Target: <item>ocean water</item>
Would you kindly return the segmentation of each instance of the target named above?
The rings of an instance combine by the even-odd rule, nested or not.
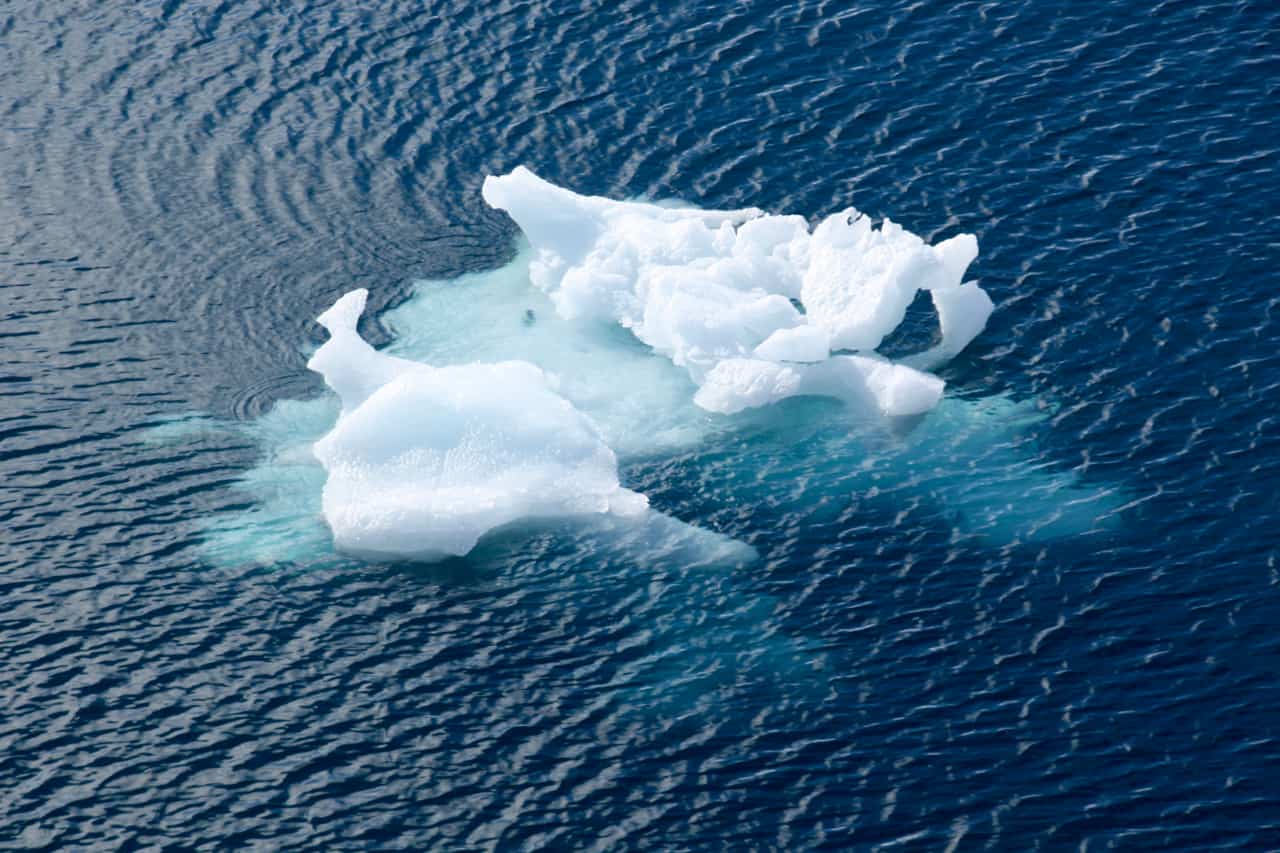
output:
[[[455,3],[53,2],[0,4],[0,847],[46,849],[1272,849],[1280,847],[1280,463],[1280,294],[1280,7],[1261,2],[856,4]],[[764,413],[711,423],[672,408],[621,455],[621,477],[667,515],[755,548],[757,560],[730,564],[597,525],[551,523],[502,532],[466,558],[433,564],[375,564],[335,554],[318,509],[323,473],[306,453],[337,412],[305,358],[324,338],[312,319],[345,290],[370,289],[366,336],[400,354],[447,361],[533,351],[517,320],[530,301],[516,227],[479,198],[482,178],[523,164],[576,191],[823,216],[852,204],[934,239],[972,231],[983,248],[971,271],[998,306],[985,333],[945,370],[945,402],[904,435],[865,429],[828,400],[795,400]],[[637,349],[632,380],[671,380]]]

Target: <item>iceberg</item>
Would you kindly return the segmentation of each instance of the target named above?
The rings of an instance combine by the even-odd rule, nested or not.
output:
[[[926,372],[960,353],[984,328],[994,305],[978,284],[963,279],[978,250],[976,238],[964,233],[932,246],[887,219],[879,228],[853,208],[829,216],[811,230],[803,216],[768,215],[757,209],[712,211],[580,195],[547,182],[520,166],[506,175],[486,177],[482,192],[487,204],[510,214],[537,252],[529,268],[532,282],[548,295],[558,314],[568,320],[602,320],[618,324],[687,373],[698,389],[694,401],[708,411],[731,414],[799,395],[829,396],[890,416],[920,415],[935,407],[942,396],[944,381]],[[903,321],[917,292],[929,291],[939,319],[941,341],[928,351],[894,363],[874,352]]]

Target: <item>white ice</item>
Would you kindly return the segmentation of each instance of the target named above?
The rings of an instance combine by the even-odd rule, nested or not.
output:
[[[361,338],[355,326],[365,306],[366,290],[350,291],[318,319],[331,336],[308,363],[341,398],[342,411],[334,428],[314,445],[314,453],[327,472],[322,499],[323,513],[339,550],[364,556],[432,559],[468,553],[486,533],[520,520],[599,515],[638,518],[647,514],[647,498],[619,485],[616,457],[592,421],[556,392],[554,380],[532,363],[513,361],[435,367],[377,352]]]
[[[957,354],[982,331],[993,306],[979,286],[961,280],[978,247],[967,234],[930,246],[889,222],[876,229],[852,210],[830,217],[811,230],[802,216],[767,216],[756,210],[704,211],[580,196],[519,170],[485,182],[485,199],[511,213],[529,238],[508,266],[447,280],[417,282],[411,297],[381,318],[394,339],[385,352],[374,351],[357,333],[365,292],[351,292],[319,317],[331,337],[309,360],[339,397],[284,402],[249,427],[269,453],[241,485],[255,497],[254,508],[217,524],[209,542],[220,560],[300,560],[333,542],[344,552],[376,558],[434,559],[504,547],[552,518],[569,547],[615,549],[647,562],[663,554],[679,565],[747,561],[751,548],[648,509],[644,497],[620,484],[618,459],[656,500],[665,483],[697,478],[683,467],[737,453],[728,470],[743,469],[743,482],[731,487],[720,467],[713,504],[772,505],[802,481],[805,504],[840,507],[846,495],[892,490],[905,501],[938,503],[986,536],[1075,535],[1112,511],[1110,496],[1082,487],[1071,474],[1051,474],[1023,451],[1024,437],[1004,429],[1005,412],[956,397],[940,405],[944,383],[928,371]],[[940,339],[934,347],[895,362],[875,352],[920,289],[928,290],[938,314]],[[857,413],[811,401],[769,407],[790,397],[836,397]],[[741,446],[741,437],[776,434],[782,443]],[[912,416],[934,410],[928,418],[888,424],[879,415]]]
[[[962,234],[932,246],[887,219],[878,229],[852,208],[828,217],[811,231],[804,217],[767,215],[756,209],[703,211],[580,195],[553,185],[521,166],[505,176],[485,178],[482,195],[491,206],[507,211],[521,228],[537,253],[529,268],[532,281],[548,295],[560,316],[572,320],[601,319],[616,323],[685,371],[699,388],[694,401],[707,410],[728,415],[797,395],[830,396],[889,415],[918,415],[934,407],[941,397],[943,381],[923,371],[954,357],[982,331],[994,306],[980,287],[962,280],[978,249],[974,236]],[[902,320],[919,290],[929,290],[938,314],[942,341],[927,352],[894,364],[874,352]]]
[[[516,359],[532,363],[557,379],[557,392],[596,424],[634,489],[663,491],[710,488],[710,506],[776,506],[794,496],[787,513],[846,506],[849,496],[878,491],[890,505],[929,505],[955,517],[958,529],[1000,542],[1081,535],[1124,501],[1083,483],[1073,473],[1055,470],[1035,446],[1032,433],[1043,427],[1043,413],[1028,421],[1026,409],[949,395],[927,417],[885,429],[877,415],[864,418],[817,400],[796,400],[727,418],[696,406],[692,397],[713,393],[716,381],[696,387],[685,370],[658,356],[617,325],[565,321],[545,294],[530,286],[531,249],[526,246],[504,267],[449,280],[418,281],[407,299],[378,318],[393,338],[376,364],[427,363],[439,368]],[[333,534],[325,523],[322,501],[327,475],[311,449],[339,421],[341,400],[329,394],[309,400],[281,400],[266,414],[240,425],[197,419],[159,425],[147,437],[158,442],[187,441],[218,429],[242,433],[263,449],[263,457],[237,484],[253,503],[210,519],[202,551],[217,564],[307,562],[333,554]],[[722,565],[749,561],[751,549],[714,533],[689,526],[651,510],[642,519],[599,514],[552,522],[557,543],[571,551],[646,565]],[[467,556],[479,566],[505,566],[502,555],[528,541],[527,525],[516,524],[485,538]],[[798,395],[798,377],[786,371],[804,363],[772,364],[782,385]],[[331,365],[336,380],[355,360]],[[718,382],[735,363],[729,360],[714,375]],[[355,359],[369,353],[360,346],[349,350]],[[401,429],[394,415],[386,429]],[[823,362],[840,365],[842,356]]]

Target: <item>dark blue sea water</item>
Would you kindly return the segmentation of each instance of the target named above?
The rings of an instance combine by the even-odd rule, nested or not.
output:
[[[1280,7],[1268,2],[854,3],[281,2],[9,0],[0,10],[0,847],[59,849],[1280,849],[1280,406],[1280,181]],[[834,407],[804,402],[678,453],[625,460],[623,478],[667,514],[755,545],[761,559],[740,569],[692,568],[675,555],[613,548],[569,527],[499,537],[470,558],[436,565],[376,565],[336,556],[319,521],[316,469],[271,472],[274,418],[324,391],[303,362],[323,336],[311,319],[346,289],[368,287],[373,317],[413,305],[416,282],[499,268],[516,254],[515,226],[479,198],[482,178],[523,164],[576,191],[823,216],[851,204],[935,239],[970,230],[983,248],[972,270],[998,306],[984,335],[944,371],[950,400],[990,414],[978,427],[934,416],[904,445],[851,449]],[[1082,494],[1096,497],[1089,521],[1045,534],[1036,520]]]

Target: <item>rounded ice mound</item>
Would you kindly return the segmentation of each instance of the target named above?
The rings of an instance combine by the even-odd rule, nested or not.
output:
[[[888,220],[878,229],[853,208],[828,217],[811,231],[803,217],[767,215],[756,209],[709,211],[582,196],[543,180],[522,166],[505,175],[485,178],[484,200],[512,216],[537,252],[529,274],[565,319],[595,318],[617,323],[687,372],[699,388],[694,401],[707,410],[728,414],[796,395],[827,395],[888,415],[915,415],[934,407],[942,394],[943,381],[924,372],[957,355],[982,331],[994,307],[984,290],[962,278],[978,251],[976,238],[964,233],[933,246]],[[936,346],[899,363],[889,362],[874,351],[901,322],[918,290],[929,290],[939,318],[941,340]]]
[[[645,516],[649,502],[644,496],[620,486],[615,454],[606,446],[593,422],[557,393],[552,379],[536,366],[522,361],[435,367],[378,353],[355,330],[368,292],[359,289],[344,296],[318,319],[331,335],[308,363],[342,399],[342,413],[333,429],[314,445],[314,454],[328,472],[321,505],[338,549],[365,557],[432,559],[467,554],[485,533],[519,520],[586,515]]]

